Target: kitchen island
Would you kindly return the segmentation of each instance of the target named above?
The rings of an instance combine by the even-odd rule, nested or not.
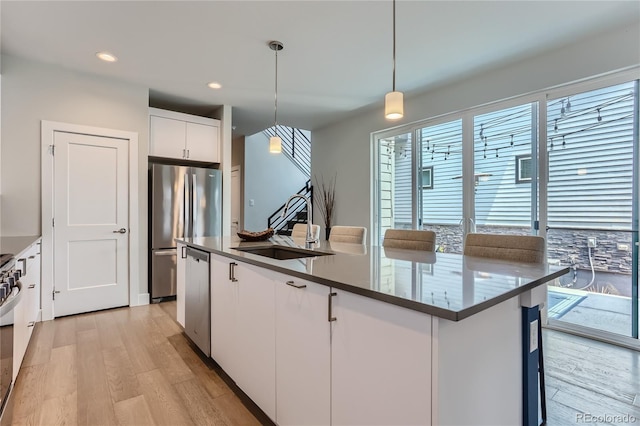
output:
[[[322,241],[304,254],[304,241],[278,236],[267,242],[245,243],[233,238],[204,238],[180,240],[182,244],[211,253],[211,356],[265,413],[278,424],[475,424],[524,424],[523,411],[532,411],[523,402],[523,374],[523,340],[522,311],[544,302],[546,283],[568,272],[568,268],[513,263],[451,254],[420,252]],[[271,250],[246,251],[272,245],[284,247],[309,257],[280,260],[255,253],[275,255]],[[534,347],[526,355],[535,353]]]

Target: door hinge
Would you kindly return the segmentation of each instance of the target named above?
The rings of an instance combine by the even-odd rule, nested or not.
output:
[[[52,218],[52,227],[55,227],[55,218]]]
[[[51,156],[55,155],[55,146],[53,145],[49,145],[49,151]]]

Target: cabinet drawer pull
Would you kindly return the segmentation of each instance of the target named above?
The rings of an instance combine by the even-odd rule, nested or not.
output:
[[[337,296],[337,294],[338,293],[332,292],[328,294],[328,321],[331,322],[335,321],[338,319],[335,317],[333,317],[332,310],[332,298],[333,296]]]
[[[35,323],[36,322],[32,321],[28,323],[27,327],[34,327]]]
[[[30,284],[28,287],[28,289],[32,289],[35,288],[35,284]]]
[[[302,289],[307,287],[306,284],[303,284],[297,285],[293,282],[295,281],[287,281],[286,284],[290,286],[298,289]]]
[[[237,266],[237,263],[233,262],[232,262],[230,263],[229,264],[229,279],[231,282],[235,282],[239,281],[235,278],[235,266]]]
[[[36,256],[34,255],[30,256],[29,255],[28,259],[35,259]]]

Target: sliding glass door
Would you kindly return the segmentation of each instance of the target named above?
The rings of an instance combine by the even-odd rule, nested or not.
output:
[[[597,334],[605,333],[627,337],[638,338],[638,282],[637,275],[638,209],[638,93],[637,82],[633,81],[550,99],[547,105],[547,146],[549,162],[548,173],[548,223],[547,240],[549,261],[572,266],[572,275],[556,282],[549,290],[549,323]]]

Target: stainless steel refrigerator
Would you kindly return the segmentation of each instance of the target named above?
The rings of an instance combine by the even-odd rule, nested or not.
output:
[[[160,164],[150,164],[149,177],[149,239],[150,243],[149,266],[149,291],[152,300],[176,295],[176,271],[177,251],[175,238],[186,237],[221,236],[222,213],[221,204],[222,197],[221,172],[216,169]]]

